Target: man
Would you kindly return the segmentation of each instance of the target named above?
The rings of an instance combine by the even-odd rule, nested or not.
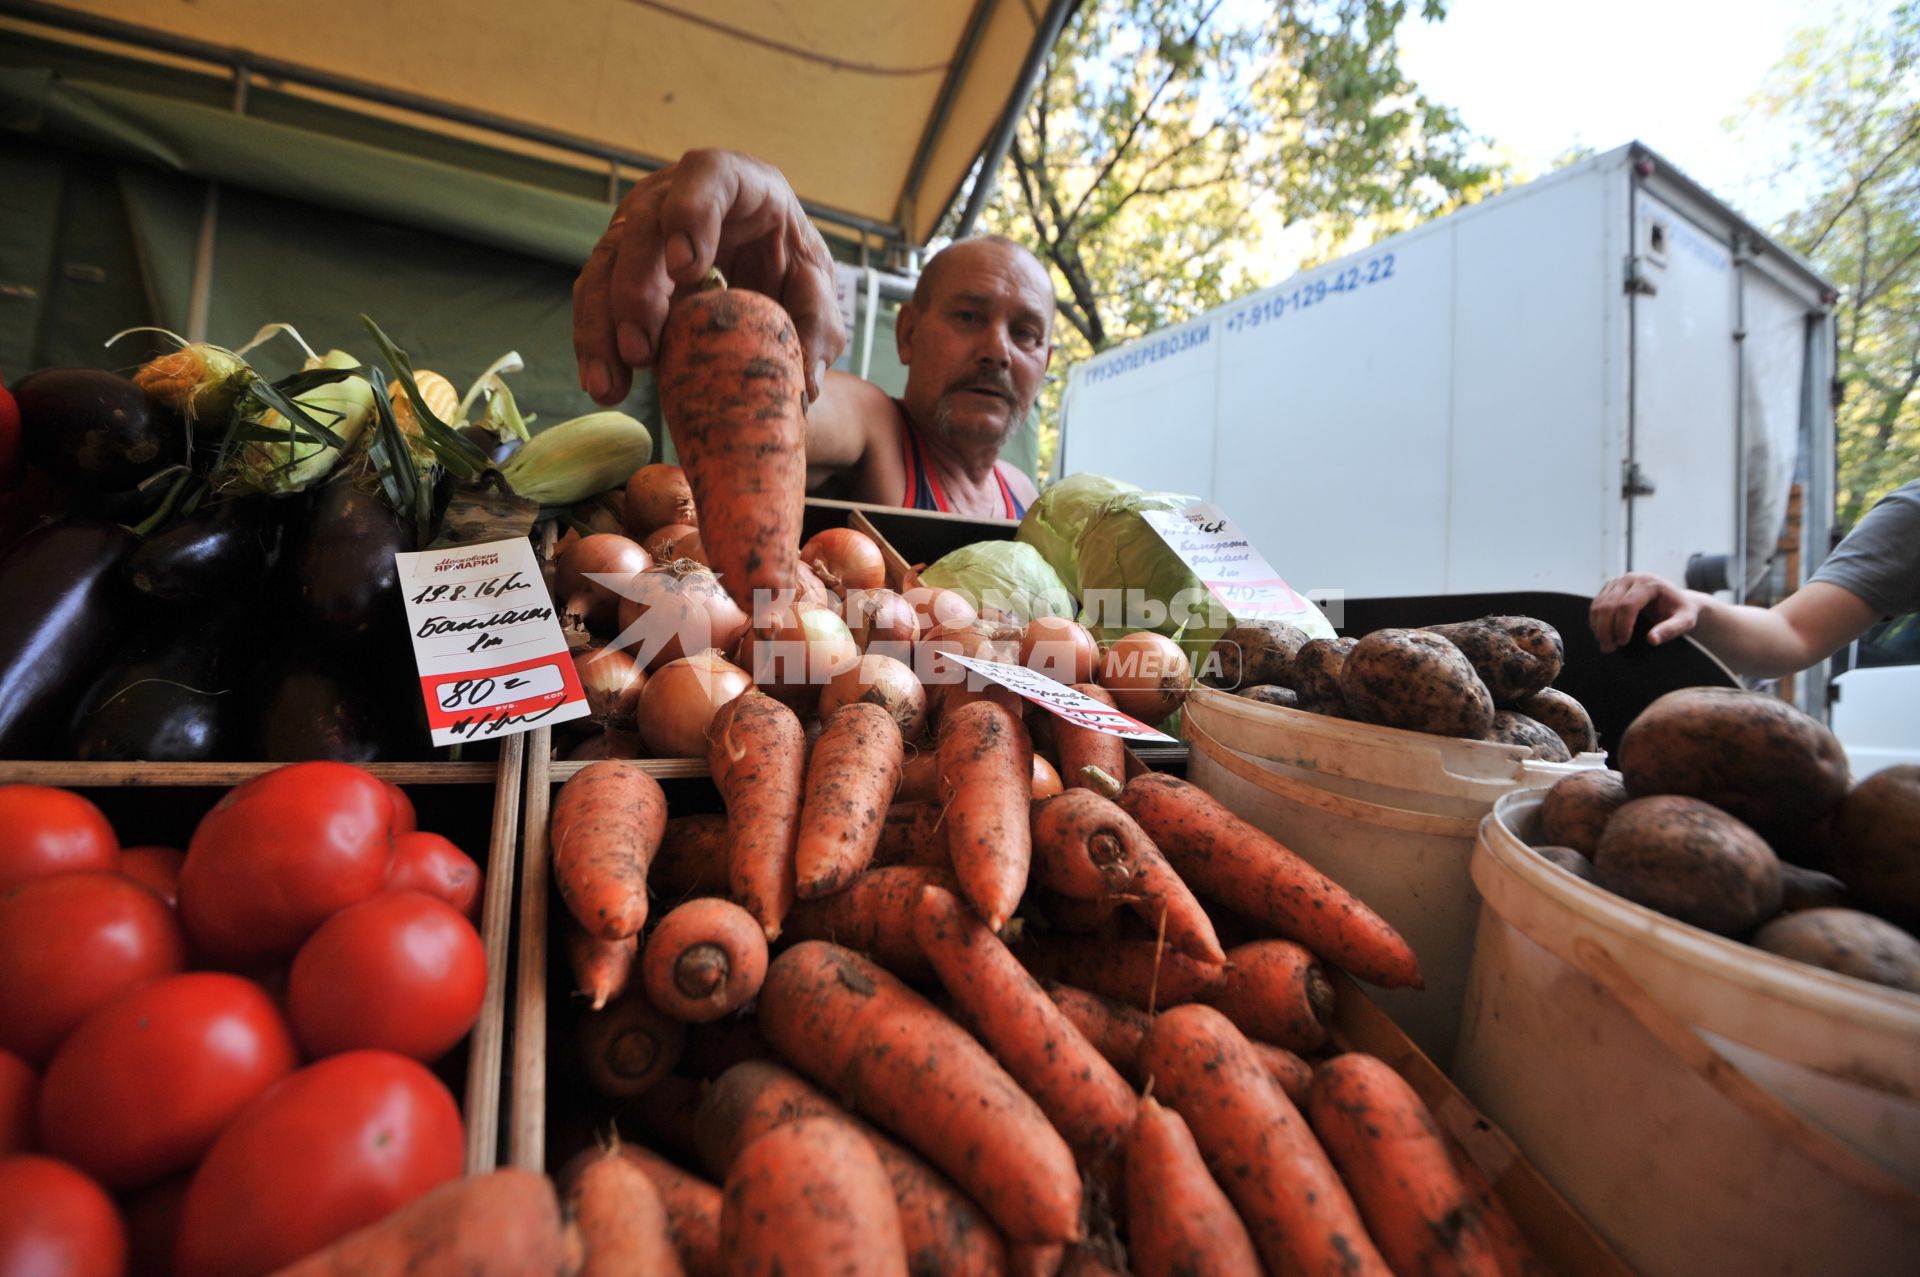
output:
[[[1037,494],[1030,478],[997,457],[1025,421],[1050,363],[1054,294],[1046,271],[1030,253],[1007,239],[985,236],[956,244],[931,259],[896,322],[896,347],[909,379],[898,402],[860,379],[827,370],[846,348],[828,250],[782,175],[761,161],[725,152],[697,151],[645,178],[624,199],[574,286],[575,345],[582,387],[600,404],[618,403],[630,389],[630,369],[651,366],[670,297],[717,265],[730,282],[772,296],[792,315],[802,348],[809,401],[807,450],[811,483],[843,475],[851,499],[989,517],[1018,518]]]
[[[1652,574],[1630,573],[1608,582],[1594,599],[1589,624],[1604,653],[1628,643],[1643,610],[1655,623],[1646,637],[1654,646],[1689,632],[1734,672],[1760,677],[1778,677],[1811,667],[1860,635],[1882,618],[1920,610],[1920,479],[1882,497],[1800,589],[1770,609],[1729,603],[1699,592],[1682,589]]]

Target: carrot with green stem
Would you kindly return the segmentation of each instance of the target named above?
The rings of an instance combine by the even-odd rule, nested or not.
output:
[[[1357,977],[1384,988],[1422,987],[1418,963],[1406,941],[1376,913],[1272,837],[1232,813],[1201,788],[1163,773],[1147,773],[1127,782],[1117,801],[1150,837],[1185,882],[1202,897],[1257,919]]]
[[[1183,954],[1204,962],[1221,963],[1226,958],[1208,914],[1135,821],[1114,803],[1089,789],[1078,788],[1034,804],[1031,817],[1034,881],[1066,897],[1088,901],[1120,897],[1153,928],[1164,922],[1169,943]]]
[[[1226,979],[1222,988],[1203,999],[1233,1021],[1249,1038],[1300,1052],[1316,1052],[1326,1044],[1333,1010],[1334,990],[1313,953],[1290,941],[1273,939],[1248,942],[1227,951]]]
[[[914,1147],[984,1208],[1011,1241],[1068,1243],[1081,1236],[1081,1187],[1072,1152],[1038,1106],[974,1038],[909,987],[860,954],[826,943],[808,940],[775,957],[758,1005],[758,1019],[769,1041],[788,1061],[855,1110]]]
[[[562,941],[577,993],[588,999],[592,1010],[600,1010],[626,990],[639,950],[638,936],[627,936],[609,940],[600,939],[587,932],[569,912],[561,920]]]
[[[870,1143],[844,1121],[824,1117],[805,1117],[774,1126],[741,1150],[725,1177],[721,1227],[723,1251],[733,1277],[774,1277],[802,1273],[834,1274],[838,1277],[906,1277],[908,1270],[901,1221],[888,1177]]]
[[[1252,1240],[1233,1205],[1209,1171],[1192,1134],[1180,1115],[1148,1096],[1142,1099],[1125,1147],[1128,1258],[1135,1277],[1186,1277],[1202,1273],[1224,1277],[1261,1277],[1262,1268]]]
[[[864,953],[901,980],[921,981],[931,978],[932,972],[913,934],[913,908],[923,887],[930,883],[957,890],[957,883],[950,869],[907,864],[870,869],[836,894],[819,899],[797,902],[789,916],[785,935],[792,940],[824,940]]]
[[[1158,1098],[1186,1121],[1207,1165],[1234,1204],[1269,1271],[1368,1277],[1393,1277],[1372,1243],[1349,1193],[1302,1116],[1259,1063],[1246,1038],[1220,1012],[1202,1005],[1187,1005],[1161,1013],[1149,1029],[1142,1047],[1142,1064]]]
[[[963,894],[996,933],[1011,917],[1025,891],[1032,856],[1028,810],[1031,781],[1031,742],[1019,717],[995,702],[978,700],[958,708],[942,722],[938,752],[942,788],[947,797],[948,850]]]
[[[701,1158],[710,1171],[723,1176],[745,1145],[775,1126],[803,1117],[831,1117],[848,1123],[870,1142],[888,1175],[899,1211],[909,1270],[916,1277],[999,1277],[1006,1269],[1006,1244],[985,1214],[920,1157],[836,1103],[789,1068],[770,1060],[740,1063],[716,1077],[700,1100],[693,1124]]]
[[[1382,1059],[1359,1053],[1347,1053],[1319,1065],[1306,1109],[1310,1122],[1358,1206],[1371,1237],[1396,1273],[1436,1277],[1498,1277],[1501,1269],[1486,1236],[1473,1195],[1456,1170],[1438,1126],[1417,1093]]]
[[[935,885],[924,888],[915,909],[914,933],[941,982],[960,1010],[962,1019],[1041,1108],[1087,1169],[1102,1172],[1118,1169],[1113,1159],[1133,1122],[1137,1105],[1131,1087],[991,931],[967,910],[955,895]]]
[[[590,764],[565,782],[554,801],[549,827],[553,875],[564,903],[589,934],[607,941],[638,935],[648,915],[647,876],[666,824],[666,798],[657,781],[637,763],[625,760],[604,760]]]
[[[617,1142],[585,1165],[567,1193],[567,1207],[581,1238],[585,1254],[579,1277],[684,1277],[685,1272],[674,1244],[660,1192],[644,1171],[620,1154]]]
[[[796,895],[801,899],[812,899],[839,891],[872,862],[886,812],[899,781],[904,749],[898,725],[889,711],[877,704],[853,701],[827,716],[808,765],[795,855]]]
[[[1093,787],[1093,782],[1084,774],[1085,767],[1094,766],[1115,777],[1124,777],[1126,759],[1125,744],[1122,738],[1055,717],[1052,725],[1059,765],[1058,772],[1064,786],[1068,789]],[[1111,708],[1117,707],[1112,694],[1094,682],[1070,684],[1073,689]]]
[[[655,373],[661,408],[699,512],[701,538],[713,571],[760,631],[767,625],[762,618],[792,599],[796,585],[806,480],[805,380],[800,346],[792,322],[777,301],[756,293],[720,287],[677,297],[661,330]]]
[[[700,897],[678,905],[659,920],[648,937],[640,962],[642,979],[651,1005],[682,1023],[701,1024],[719,1020],[746,1005],[759,991],[769,962],[765,934],[754,918],[738,905],[717,897]]]
[[[722,706],[709,727],[709,766],[727,807],[729,840],[728,893],[760,923],[769,942],[776,938],[794,898],[794,859],[805,773],[805,733],[793,710],[766,694],[749,691]]]

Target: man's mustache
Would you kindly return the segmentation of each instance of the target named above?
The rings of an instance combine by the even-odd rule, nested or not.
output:
[[[1017,402],[1017,397],[1009,375],[977,375],[956,381],[948,386],[947,393],[967,391],[987,391],[1001,395],[1012,401]]]

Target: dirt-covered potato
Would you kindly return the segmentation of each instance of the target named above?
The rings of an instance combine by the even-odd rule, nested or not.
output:
[[[1554,864],[1589,882],[1595,881],[1595,873],[1593,865],[1589,858],[1574,848],[1555,845],[1533,847],[1535,852]]]
[[[1564,660],[1564,646],[1558,630],[1542,621],[1522,616],[1488,616],[1478,620],[1424,627],[1455,644],[1465,654],[1497,703],[1505,707],[1549,686],[1559,674]]]
[[[1762,950],[1870,982],[1914,993],[1920,993],[1920,940],[1884,919],[1866,913],[1842,908],[1822,908],[1787,914],[1766,924],[1753,937],[1751,943]]]
[[[1540,813],[1540,832],[1544,842],[1571,847],[1590,857],[1595,853],[1603,830],[1613,815],[1630,798],[1618,771],[1595,769],[1573,773],[1556,782],[1543,797]]]
[[[1666,693],[1641,712],[1622,735],[1616,758],[1629,792],[1636,798],[1662,794],[1685,795],[1709,802],[1752,826],[1783,855],[1813,844],[1813,828],[1844,798],[1848,787],[1847,760],[1838,741],[1827,727],[1774,696],[1734,689],[1698,687]]]
[[[1576,755],[1599,750],[1597,735],[1591,719],[1584,707],[1574,698],[1557,689],[1549,687],[1517,700],[1511,708],[1545,725],[1559,735],[1570,754]]]
[[[1782,866],[1783,893],[1782,912],[1787,913],[1816,909],[1845,907],[1852,903],[1845,882],[1832,875],[1783,861]]]
[[[1345,718],[1350,716],[1339,684],[1346,657],[1358,643],[1355,637],[1341,637],[1332,640],[1312,638],[1295,653],[1292,668],[1292,685],[1298,697],[1298,707],[1307,711]]]
[[[1270,684],[1259,684],[1240,689],[1239,694],[1249,699],[1263,703],[1289,708],[1298,708],[1298,696],[1292,688]]]
[[[1853,788],[1838,806],[1827,843],[1826,866],[1847,884],[1857,904],[1906,926],[1920,928],[1920,765],[1901,765],[1877,772]]]
[[[1348,707],[1363,721],[1446,736],[1483,739],[1492,723],[1494,708],[1490,694],[1460,650],[1440,635],[1428,631],[1390,628],[1366,634],[1348,655],[1341,671],[1340,687]]]
[[[1736,818],[1701,800],[1675,794],[1630,800],[1616,812],[1605,828],[1593,859],[1597,883],[1620,896],[1721,935],[1740,937],[1779,911],[1783,891],[1779,860],[1763,838]]]
[[[1231,690],[1261,684],[1270,684],[1291,687],[1294,655],[1310,639],[1307,634],[1292,624],[1275,620],[1247,620],[1237,624],[1218,639],[1201,665],[1201,680],[1215,687]]]
[[[1549,762],[1571,762],[1571,756],[1565,743],[1557,732],[1527,715],[1511,710],[1496,710],[1486,740],[1528,747],[1536,759]]]

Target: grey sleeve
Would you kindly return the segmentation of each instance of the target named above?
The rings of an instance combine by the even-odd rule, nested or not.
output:
[[[1920,609],[1920,479],[1893,491],[1878,501],[1808,579],[1841,586],[1867,602],[1882,616],[1894,616]]]

